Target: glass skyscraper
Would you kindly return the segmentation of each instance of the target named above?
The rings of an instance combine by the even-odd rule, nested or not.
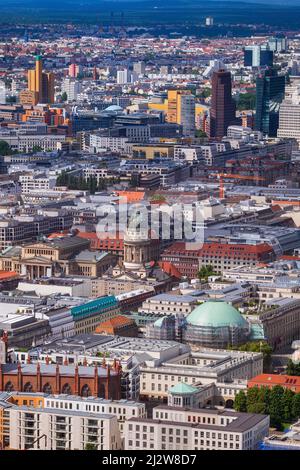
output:
[[[276,137],[279,124],[279,110],[280,104],[283,100],[285,91],[285,76],[279,75],[275,69],[269,69],[257,76],[256,83],[256,105],[255,128],[256,129],[271,137]]]

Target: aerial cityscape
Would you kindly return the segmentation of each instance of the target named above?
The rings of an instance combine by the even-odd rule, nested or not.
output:
[[[300,2],[169,0],[68,1],[0,0],[0,450],[101,451],[111,457],[101,463],[135,466],[136,460],[118,460],[118,455],[137,455],[138,450],[153,458],[152,467],[163,463],[196,464],[197,451],[276,451],[300,450]]]

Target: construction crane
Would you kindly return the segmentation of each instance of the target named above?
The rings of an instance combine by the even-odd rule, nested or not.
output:
[[[220,199],[224,199],[225,195],[224,184],[224,179],[229,179],[248,180],[263,181],[266,179],[265,178],[258,176],[249,176],[245,175],[233,174],[227,173],[229,174],[223,173],[217,173],[212,175],[212,176],[216,176],[218,177],[220,182],[219,197]]]

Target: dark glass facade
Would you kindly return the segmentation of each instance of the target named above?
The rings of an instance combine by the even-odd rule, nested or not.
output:
[[[210,116],[210,129],[209,131],[210,137],[221,138],[226,135],[228,126],[236,123],[236,118],[235,114],[236,108],[235,103],[232,96],[231,74],[229,71],[221,70],[220,71],[214,72],[212,78],[212,92]]]
[[[279,124],[279,107],[284,97],[285,87],[285,76],[279,76],[275,70],[270,69],[259,75],[256,80],[256,106],[255,129],[258,130],[271,137],[276,137]]]

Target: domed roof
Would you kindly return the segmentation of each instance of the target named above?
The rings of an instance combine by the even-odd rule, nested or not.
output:
[[[181,394],[179,395],[186,394],[193,394],[199,391],[199,389],[198,388],[188,384],[182,383],[178,383],[170,388],[168,391],[172,394]]]
[[[156,328],[160,328],[162,327],[164,322],[167,317],[165,316],[164,316],[160,318],[154,322],[153,326],[158,327]]]
[[[112,112],[116,112],[123,111],[123,108],[117,105],[112,105],[106,108],[105,109],[104,111]]]
[[[245,329],[248,325],[247,321],[244,319],[237,309],[223,301],[208,301],[198,306],[187,316],[186,320],[189,325],[198,326],[222,327],[227,326],[238,326]]]

